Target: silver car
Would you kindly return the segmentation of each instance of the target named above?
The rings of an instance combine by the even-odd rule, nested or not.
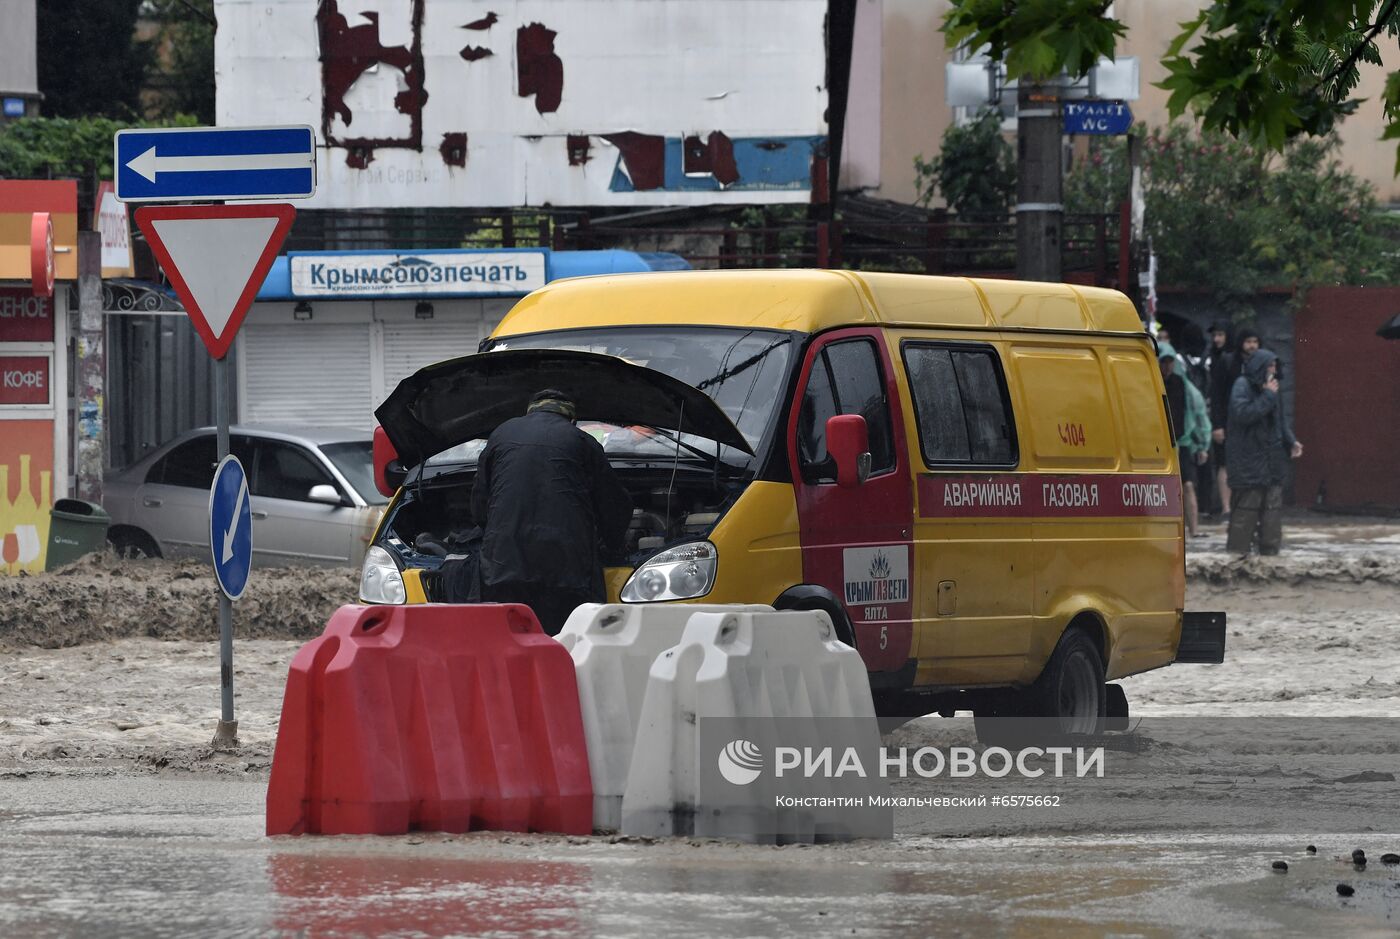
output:
[[[231,428],[230,449],[241,461],[248,476],[253,524],[253,563],[262,566],[292,563],[359,565],[387,500],[374,486],[371,439],[352,430],[295,428],[266,425],[244,425]],[[208,504],[217,455],[215,428],[206,426],[183,434],[105,480],[104,506],[111,517],[109,541],[118,552],[128,556],[210,558]]]

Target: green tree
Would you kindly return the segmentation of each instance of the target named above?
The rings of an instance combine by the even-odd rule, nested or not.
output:
[[[112,179],[113,139],[115,132],[132,124],[103,117],[61,118],[34,117],[15,120],[0,126],[0,178],[82,177]],[[184,116],[162,124],[172,123],[187,127],[195,123],[192,117]],[[149,126],[151,122],[143,122],[141,126]]]
[[[157,42],[158,48],[149,82],[160,97],[154,109],[156,116],[169,118],[181,114],[192,114],[203,124],[215,124],[215,55],[214,50],[215,20],[212,0],[149,0],[149,15],[160,22]]]
[[[1016,193],[1016,167],[1013,149],[1002,134],[1000,113],[995,110],[984,110],[973,121],[961,126],[954,124],[945,131],[939,153],[931,160],[925,161],[921,153],[914,158],[918,203],[927,206],[937,193],[941,193],[950,208],[961,215],[1005,215]]]
[[[1140,131],[1147,228],[1160,264],[1159,283],[1205,289],[1226,309],[1247,312],[1250,297],[1263,287],[1295,287],[1297,303],[1309,286],[1332,283],[1362,284],[1392,282],[1399,272],[1386,222],[1368,185],[1344,169],[1335,157],[1336,136],[1290,142],[1281,153],[1234,138],[1221,131],[1196,132],[1179,123],[1165,130]],[[1087,158],[1078,162],[1065,179],[1065,202],[1069,212],[1103,212],[1118,204],[1129,183],[1125,141],[1114,139],[1092,140]]]
[[[42,114],[52,117],[80,117],[90,115],[129,120],[140,114],[140,95],[153,55],[149,44],[135,39],[135,27],[143,0],[44,0],[37,4],[37,61],[39,90],[43,93]]]
[[[1341,118],[1354,112],[1360,102],[1350,96],[1359,82],[1359,64],[1381,64],[1378,43],[1400,37],[1400,1],[1381,0],[1211,0],[1197,17],[1182,24],[1163,61],[1169,75],[1159,86],[1171,92],[1169,110],[1173,118],[1191,110],[1206,130],[1219,130],[1276,150],[1298,135],[1327,136]],[[1113,57],[1116,39],[1125,34],[1125,26],[1107,16],[1108,0],[953,0],[942,24],[948,46],[987,47],[991,56],[1005,61],[1010,78],[1044,79],[1063,72],[1083,76],[1099,57]],[[1388,75],[1384,99],[1387,124],[1384,139],[1400,138],[1400,71]]]

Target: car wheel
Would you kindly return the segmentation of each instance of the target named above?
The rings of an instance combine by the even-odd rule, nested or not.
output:
[[[148,534],[138,529],[119,528],[109,532],[107,540],[112,549],[119,557],[131,559],[159,559],[161,555],[158,545]]]
[[[1103,661],[1093,640],[1082,629],[1074,628],[1062,636],[1044,670],[1028,690],[1003,692],[974,713],[978,740],[989,746],[1023,747],[1032,744],[1058,741],[1068,737],[1097,735],[1104,731],[1107,712],[1107,695]]]
[[[1062,637],[1045,669],[1030,690],[1029,717],[1055,718],[1058,733],[1066,735],[1095,735],[1103,732],[1106,713],[1105,669],[1096,645],[1082,629],[1072,629]]]
[[[782,611],[801,611],[820,610],[826,612],[832,621],[834,631],[837,639],[854,648],[856,644],[853,626],[844,610],[837,605],[815,598],[805,598],[789,604],[782,603],[781,598],[775,609]]]

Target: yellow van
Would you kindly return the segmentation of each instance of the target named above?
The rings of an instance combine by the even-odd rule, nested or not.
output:
[[[1107,681],[1173,663],[1223,661],[1224,614],[1184,614],[1184,541],[1176,452],[1153,342],[1126,296],[1114,291],[1057,284],[860,272],[776,270],[632,274],[559,281],[522,298],[476,354],[430,366],[404,381],[376,412],[392,451],[380,448],[378,473],[397,467],[399,487],[365,562],[360,596],[368,603],[440,600],[442,557],[468,549],[473,462],[494,426],[524,411],[529,394],[543,387],[564,387],[578,401],[579,426],[598,436],[636,505],[626,551],[608,570],[609,598],[625,603],[697,600],[825,610],[863,657],[882,708],[902,714],[916,694],[927,710],[1053,714],[1095,731],[1107,716],[1126,717],[1126,701]]]

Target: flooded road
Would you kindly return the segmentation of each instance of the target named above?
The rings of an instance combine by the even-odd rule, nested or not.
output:
[[[84,618],[71,638],[60,616],[29,629],[59,648],[0,648],[0,936],[850,936],[1118,936],[1395,935],[1400,932],[1400,868],[1380,861],[1400,848],[1400,542],[1394,527],[1291,531],[1284,557],[1236,562],[1221,554],[1218,531],[1192,545],[1188,606],[1230,611],[1226,664],[1169,668],[1124,679],[1139,745],[1107,751],[1104,777],[1084,780],[906,779],[892,785],[897,797],[1062,794],[1058,809],[897,809],[894,841],[776,848],[713,842],[497,834],[266,838],[263,803],[288,662],[301,641],[282,634],[237,640],[235,685],[242,746],[235,754],[213,754],[206,745],[218,714],[217,643],[192,639],[179,623],[135,635]],[[974,746],[971,718],[919,718],[888,735],[886,746]],[[1371,859],[1363,870],[1351,864],[1355,847]]]
[[[1295,934],[1392,935],[1400,925],[1400,873],[1378,861],[1398,841],[1369,832],[1343,835],[1224,835],[1054,836],[942,839],[919,836],[835,846],[756,847],[713,842],[660,842],[497,834],[268,839],[262,835],[262,785],[258,780],[115,778],[9,780],[0,847],[0,934],[12,936],[522,935],[541,936],[873,936],[976,935],[1047,936],[1098,934],[1150,936]],[[1353,847],[1363,847],[1375,861],[1363,872],[1349,863]],[[1356,888],[1350,900],[1336,895],[1339,881]],[[1286,875],[1270,871],[1279,858],[1291,865]],[[1316,857],[1303,849],[1317,841]]]

